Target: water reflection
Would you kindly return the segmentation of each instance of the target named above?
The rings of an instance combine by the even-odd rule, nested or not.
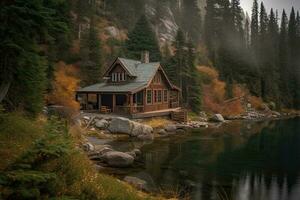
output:
[[[142,174],[153,184],[165,190],[175,190],[180,194],[184,195],[188,191],[192,199],[215,200],[219,199],[250,200],[300,200],[300,182],[299,178],[300,166],[300,119],[266,122],[228,124],[218,129],[199,130],[194,132],[187,136],[160,140],[143,147],[144,159],[144,168],[134,175],[138,176]]]

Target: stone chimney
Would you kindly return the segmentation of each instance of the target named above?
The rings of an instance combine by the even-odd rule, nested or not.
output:
[[[141,56],[141,62],[144,63],[149,63],[150,59],[149,61],[149,51],[142,51]]]

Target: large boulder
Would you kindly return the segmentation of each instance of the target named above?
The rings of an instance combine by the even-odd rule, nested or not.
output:
[[[99,120],[97,120],[95,124],[95,127],[99,129],[104,129],[108,127],[109,123],[107,120],[103,119]]]
[[[132,136],[145,135],[152,135],[153,131],[153,128],[150,126],[146,125],[136,122],[132,122],[133,127],[132,131],[130,135]]]
[[[210,119],[211,121],[216,122],[224,122],[225,121],[222,115],[220,114],[214,114]]]
[[[177,130],[177,126],[174,124],[170,124],[168,125],[167,125],[163,128],[168,132],[175,132]]]
[[[112,133],[122,133],[126,134],[131,135],[131,134],[133,127],[133,122],[130,120],[126,118],[120,117],[116,117],[118,118],[113,118],[110,124],[109,123],[108,130]]]
[[[124,181],[131,185],[140,190],[147,191],[149,191],[149,186],[148,188],[147,182],[139,178],[130,176],[126,176],[124,179]]]
[[[110,151],[106,153],[105,152],[104,157],[103,155],[105,161],[109,166],[114,167],[128,167],[132,165],[134,161],[134,157],[133,156],[126,153],[115,151]]]

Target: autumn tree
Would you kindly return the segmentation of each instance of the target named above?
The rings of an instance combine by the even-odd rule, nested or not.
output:
[[[73,110],[78,110],[79,108],[79,104],[75,100],[75,92],[78,87],[79,81],[80,80],[76,77],[77,75],[77,71],[74,66],[70,65],[66,65],[65,63],[61,62],[59,62],[56,66],[55,75],[54,73],[55,77],[53,84],[53,91],[47,96],[48,104],[60,105],[64,106]]]

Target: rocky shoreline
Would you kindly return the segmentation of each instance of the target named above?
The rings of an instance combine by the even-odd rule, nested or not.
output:
[[[141,121],[137,122],[123,117],[110,117],[96,114],[84,113],[79,117],[77,121],[80,126],[84,128],[86,132],[92,131],[100,136],[100,140],[110,139],[110,141],[117,140],[121,138],[129,141],[129,138],[134,139],[143,143],[151,142],[156,138],[160,138],[171,137],[175,135],[179,135],[188,133],[192,129],[206,128],[210,127],[214,128],[223,123],[229,123],[232,121],[240,120],[247,121],[254,121],[275,120],[299,116],[299,113],[294,114],[273,112],[264,113],[255,111],[247,112],[247,115],[235,116],[228,116],[224,117],[220,114],[214,114],[209,117],[204,113],[200,113],[199,117],[195,120],[184,123],[173,122],[160,127],[154,128],[145,124]],[[124,152],[119,150],[114,149],[110,144],[93,144],[86,139],[82,146],[82,147],[90,159],[95,163],[95,167],[100,171],[104,171],[108,168],[117,169],[126,168],[130,168],[140,161],[142,154],[140,149],[143,145]],[[135,177],[131,177],[125,176],[124,181],[143,191],[148,191],[146,182]]]

